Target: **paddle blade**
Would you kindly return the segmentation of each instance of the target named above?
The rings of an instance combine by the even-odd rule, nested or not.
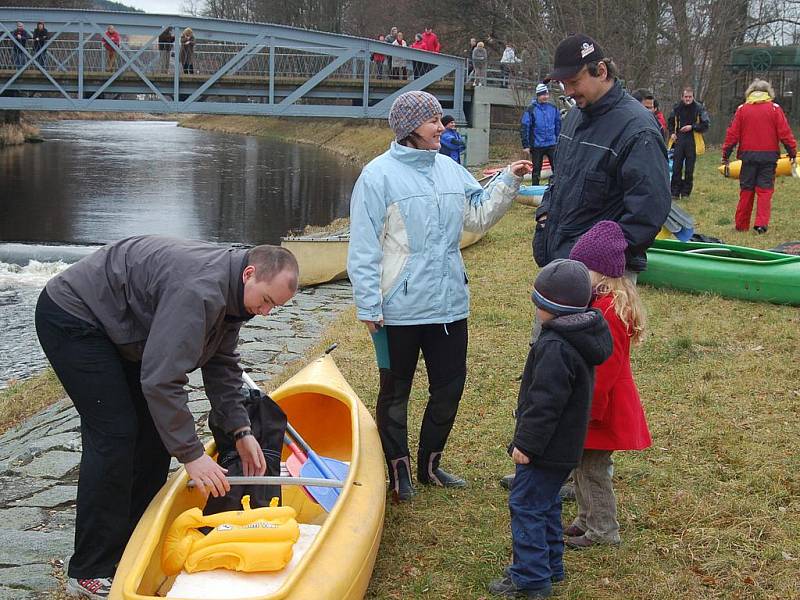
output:
[[[302,460],[298,456],[294,455],[290,455],[286,461],[286,467],[289,472],[291,476],[297,477],[301,476],[301,471],[303,464]]]
[[[328,512],[332,510],[339,495],[339,490],[336,488],[326,488],[310,486],[305,488],[317,502]],[[349,470],[349,465],[341,461],[325,457],[320,457],[321,459],[334,475],[336,479],[343,480],[347,477]],[[328,478],[313,462],[308,461],[302,465],[301,472],[301,477],[311,477]]]

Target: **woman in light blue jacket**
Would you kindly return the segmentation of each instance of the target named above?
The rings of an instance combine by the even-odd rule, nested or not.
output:
[[[483,189],[465,168],[438,152],[440,145],[442,107],[433,95],[419,90],[401,94],[390,108],[389,123],[396,136],[388,151],[374,159],[363,169],[352,194],[348,273],[353,286],[358,319],[365,323],[378,348],[388,348],[388,365],[379,360],[380,386],[376,411],[377,423],[389,471],[390,485],[397,500],[408,500],[414,495],[407,435],[407,406],[420,350],[424,357],[429,380],[429,398],[421,429],[417,468],[419,483],[449,487],[464,487],[466,481],[439,468],[439,462],[456,415],[466,378],[467,320],[469,309],[468,280],[459,246],[462,231],[483,233],[499,220],[514,201],[523,175],[532,169],[529,161],[515,161]]]

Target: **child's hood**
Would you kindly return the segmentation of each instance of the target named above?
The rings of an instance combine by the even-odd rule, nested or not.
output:
[[[581,355],[588,364],[595,366],[601,364],[611,356],[613,349],[613,341],[606,322],[599,310],[593,308],[585,312],[557,317],[543,324],[543,328],[551,329],[557,332],[571,344]]]

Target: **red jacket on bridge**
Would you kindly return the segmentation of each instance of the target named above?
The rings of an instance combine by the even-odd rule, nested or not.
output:
[[[428,27],[422,35],[423,39],[423,44],[422,48],[429,51],[439,53],[441,48],[440,43],[437,35],[430,29]]]

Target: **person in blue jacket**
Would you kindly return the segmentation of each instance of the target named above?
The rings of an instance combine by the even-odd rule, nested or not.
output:
[[[465,142],[456,129],[456,123],[454,118],[450,115],[445,115],[440,121],[445,128],[440,137],[440,141],[441,147],[439,152],[451,158],[458,163],[461,164],[461,153],[465,148]]]
[[[535,97],[523,114],[521,120],[520,132],[523,151],[530,155],[533,164],[532,185],[538,185],[544,157],[547,156],[550,162],[551,169],[555,170],[555,151],[561,127],[561,116],[558,108],[549,102],[549,90],[547,85],[541,83],[537,85]]]
[[[456,416],[466,377],[467,319],[469,312],[468,280],[460,249],[462,231],[483,233],[499,220],[512,204],[523,175],[530,171],[531,163],[525,160],[514,162],[482,188],[466,169],[438,151],[443,130],[441,105],[433,95],[422,91],[410,91],[399,96],[390,109],[389,124],[396,136],[389,149],[365,166],[355,185],[351,199],[351,224],[347,274],[352,282],[357,318],[365,324],[378,348],[385,342],[388,347],[388,364],[379,364],[380,385],[376,409],[376,421],[389,471],[390,487],[397,501],[408,500],[416,493],[412,483],[407,426],[407,407],[420,351],[424,357],[429,383],[429,398],[421,426],[417,467],[419,483],[448,487],[464,487],[465,480],[440,469],[440,459]]]

